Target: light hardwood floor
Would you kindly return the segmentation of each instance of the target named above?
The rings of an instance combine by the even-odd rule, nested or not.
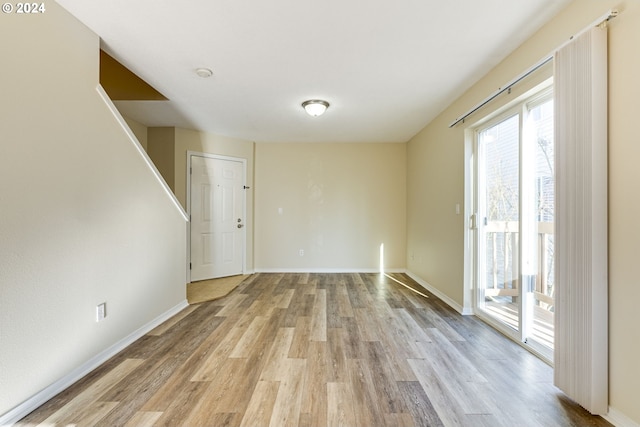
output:
[[[401,285],[422,289],[405,275],[353,274],[255,274],[225,298],[192,306],[141,339],[21,421],[18,425],[79,426],[460,426],[610,426],[604,419],[592,416],[562,395],[552,384],[551,368],[471,315],[462,317],[425,290],[426,298]]]

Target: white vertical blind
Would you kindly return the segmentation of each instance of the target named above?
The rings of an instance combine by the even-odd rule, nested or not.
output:
[[[555,384],[571,398],[593,414],[606,414],[608,410],[608,261],[607,238],[607,36],[606,27],[597,27],[583,33],[556,53],[554,63],[556,167],[556,292]]]

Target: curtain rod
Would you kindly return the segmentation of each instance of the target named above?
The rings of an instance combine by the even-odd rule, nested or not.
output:
[[[512,89],[510,88],[552,60],[556,51],[568,44],[577,36],[583,33],[591,28],[596,27],[618,16],[618,10],[612,9],[576,34],[570,37],[568,40],[557,47],[549,54],[545,56],[534,65],[500,88],[495,92],[477,104],[450,124],[449,128],[453,127],[464,120],[471,115],[503,93]]]

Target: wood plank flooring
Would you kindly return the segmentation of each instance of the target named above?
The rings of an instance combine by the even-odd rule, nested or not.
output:
[[[192,306],[135,343],[22,420],[18,426],[245,426],[388,426],[401,427],[434,426],[610,426],[604,419],[592,416],[562,395],[552,384],[551,368],[471,315],[462,317],[403,274],[255,274],[224,298]],[[412,292],[407,286],[422,290],[423,296]]]

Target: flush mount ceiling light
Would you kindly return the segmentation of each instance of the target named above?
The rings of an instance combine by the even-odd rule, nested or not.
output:
[[[208,78],[212,76],[213,74],[212,70],[211,70],[207,68],[199,68],[195,70],[195,71],[198,76],[202,78]]]
[[[314,99],[315,100],[308,100],[302,103],[302,106],[305,110],[310,116],[315,117],[322,115],[330,105],[327,101]]]

